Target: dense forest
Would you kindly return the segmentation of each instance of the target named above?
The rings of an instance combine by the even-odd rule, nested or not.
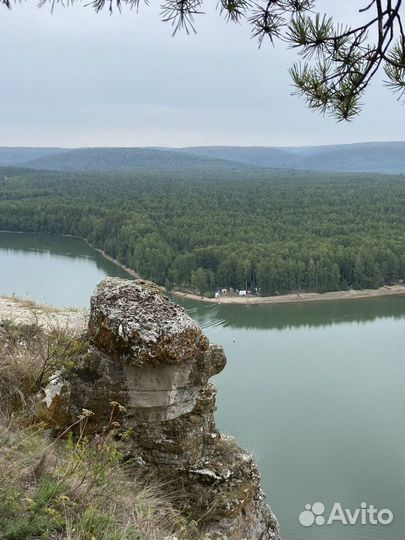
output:
[[[257,289],[263,294],[281,294],[292,291],[329,291],[349,288],[372,288],[404,279],[404,241],[405,201],[402,176],[372,174],[339,173],[237,168],[219,166],[215,168],[155,170],[148,168],[125,172],[56,172],[4,167],[0,169],[0,230],[78,235],[146,277],[170,288],[184,288],[212,294],[216,288]]]
[[[90,171],[127,171],[146,167],[155,169],[188,168],[213,168],[231,163],[233,167],[268,168],[347,172],[373,172],[383,174],[402,174],[405,168],[405,143],[401,141],[388,141],[300,147],[208,146],[176,148],[134,147],[56,148],[14,147],[0,147],[0,167],[10,166],[34,169],[77,172]]]

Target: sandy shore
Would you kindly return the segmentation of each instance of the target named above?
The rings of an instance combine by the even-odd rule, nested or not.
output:
[[[73,237],[84,241],[90,248],[94,250],[100,254],[106,259],[122,269],[130,275],[136,279],[140,278],[141,276],[136,272],[130,268],[124,265],[106,253],[102,250],[95,247],[91,244],[84,238],[78,237]],[[65,235],[63,236],[67,236],[69,235]],[[69,236],[72,237],[74,236]]]
[[[372,298],[395,295],[405,295],[405,285],[393,285],[391,286],[386,286],[376,289],[355,290],[320,293],[312,293],[290,294],[275,296],[259,297],[261,296],[228,296],[224,295],[217,298],[210,298],[189,293],[185,293],[177,291],[171,292],[175,296],[208,303],[223,304],[233,304],[244,305],[293,303],[315,301],[328,301],[343,300],[361,298]]]

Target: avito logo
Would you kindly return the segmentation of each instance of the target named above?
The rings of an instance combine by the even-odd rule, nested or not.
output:
[[[344,525],[387,525],[391,523],[394,517],[392,511],[386,508],[379,510],[372,505],[368,505],[363,502],[359,508],[353,509],[343,508],[341,504],[337,502],[334,503],[328,516],[325,516],[325,505],[321,502],[305,505],[305,510],[301,512],[298,519],[301,525],[305,527],[309,527],[313,525],[321,526],[326,525],[332,525],[335,523],[340,523]]]

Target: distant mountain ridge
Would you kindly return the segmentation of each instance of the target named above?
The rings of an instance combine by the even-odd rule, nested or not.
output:
[[[69,149],[50,147],[51,148],[42,147],[0,147],[0,166],[11,166],[20,165],[30,160],[50,156],[64,152],[69,152]]]
[[[219,168],[247,168],[247,164],[231,162],[225,159],[219,159],[191,153],[173,151],[168,149],[142,148],[79,148],[46,155],[17,164],[22,167],[34,169],[77,172],[86,171],[128,171],[148,168],[158,170],[183,169]]]
[[[264,168],[344,172],[366,172],[404,174],[405,166],[405,141],[393,141],[391,142],[371,142],[333,145],[298,147],[267,147],[205,146],[177,148],[155,147],[114,148],[109,147],[66,149],[67,148],[0,147],[0,166],[12,166],[36,169],[66,171],[104,171],[148,169],[195,169]]]
[[[347,144],[301,147],[237,147],[231,146],[195,147],[180,148],[181,151],[238,162],[264,168],[279,168],[351,172],[405,173],[405,142],[399,141],[392,142],[371,142]]]

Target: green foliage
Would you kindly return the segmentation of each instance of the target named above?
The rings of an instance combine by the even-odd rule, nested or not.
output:
[[[75,525],[76,538],[85,540],[89,538],[93,538],[99,540],[123,540],[123,538],[127,538],[131,540],[140,540],[141,538],[139,531],[133,526],[129,526],[124,529],[118,528],[113,513],[105,513],[105,511],[94,506],[91,506],[84,511]]]
[[[3,516],[3,521],[1,528],[5,537],[10,540],[22,540],[40,536],[40,537],[49,538],[53,532],[61,529],[64,525],[64,519],[58,497],[66,490],[66,486],[61,483],[51,476],[45,476],[42,480],[36,487],[31,498],[23,497],[23,493],[19,493],[12,489],[10,494],[6,494],[6,503],[2,502],[2,507],[0,511]]]
[[[199,294],[225,287],[257,289],[264,294],[280,294],[296,291],[326,291],[353,288],[375,288],[404,278],[404,202],[403,177],[392,175],[263,170],[150,170],[110,173],[65,173],[11,169],[0,169],[0,229],[80,236],[145,277],[169,287],[195,289]]]
[[[387,55],[389,61],[385,64],[384,69],[386,75],[388,79],[386,83],[393,91],[398,93],[400,97],[404,95],[405,91],[405,50],[404,41],[398,40],[390,50]]]
[[[18,491],[14,486],[10,485],[6,478],[0,473],[0,531],[4,530],[10,520],[10,516],[14,514],[18,509],[18,503],[21,495]]]

